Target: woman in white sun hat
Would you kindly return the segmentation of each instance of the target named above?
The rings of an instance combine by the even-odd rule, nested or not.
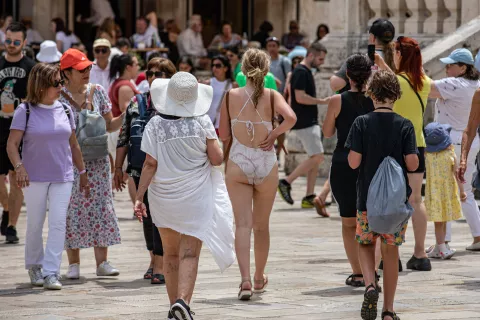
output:
[[[152,220],[159,229],[162,238],[164,253],[164,271],[171,308],[167,319],[193,320],[189,305],[192,297],[197,274],[200,251],[203,243],[208,246],[222,272],[234,262],[233,212],[222,174],[219,170],[212,168],[222,164],[223,156],[214,127],[207,113],[213,97],[213,91],[210,86],[199,84],[194,76],[185,72],[178,72],[169,79],[156,79],[152,84],[150,92],[153,105],[159,114],[153,117],[146,126],[143,136],[141,149],[147,154],[144,164],[136,197],[135,210],[138,217],[147,217],[145,205],[143,204],[144,194],[147,190]]]
[[[62,58],[62,54],[58,51],[56,43],[54,41],[46,40],[41,43],[39,52],[36,56],[36,59],[40,62],[52,64],[57,63],[59,63],[61,56]]]

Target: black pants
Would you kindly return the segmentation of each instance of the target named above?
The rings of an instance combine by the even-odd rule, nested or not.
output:
[[[147,218],[143,217],[143,230],[147,248],[149,251],[153,251],[153,254],[159,256],[163,256],[163,248],[160,234],[157,228],[153,222],[151,217],[148,199],[148,192],[146,192],[144,198],[144,203],[146,207],[147,214]],[[138,189],[140,178],[138,177],[133,177],[135,184],[136,188]]]

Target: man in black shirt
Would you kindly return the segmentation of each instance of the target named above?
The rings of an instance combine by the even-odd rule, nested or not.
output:
[[[293,71],[291,81],[291,105],[297,117],[297,122],[292,129],[300,140],[309,158],[298,166],[289,176],[279,181],[279,192],[283,199],[289,204],[293,204],[294,202],[291,196],[291,183],[303,174],[307,174],[307,187],[306,196],[302,201],[302,208],[314,208],[313,200],[315,199],[314,189],[319,165],[323,160],[323,147],[321,139],[321,131],[318,120],[318,113],[317,104],[328,104],[330,98],[322,99],[316,98],[316,90],[314,78],[311,72],[311,68],[317,68],[324,63],[327,52],[326,48],[320,43],[313,43],[307,51],[307,55],[304,59]]]
[[[14,22],[7,27],[5,44],[7,54],[0,58],[0,90],[1,88],[0,100],[0,183],[4,183],[5,179],[5,175],[9,174],[10,188],[10,193],[8,197],[8,208],[4,208],[1,225],[2,235],[6,235],[6,239],[7,243],[16,243],[19,241],[16,230],[16,225],[21,209],[23,198],[23,193],[17,186],[16,181],[16,177],[14,169],[17,164],[11,164],[6,150],[6,146],[9,135],[11,122],[16,108],[26,96],[26,90],[29,74],[36,62],[23,55],[22,50],[26,43],[26,28],[20,22]]]

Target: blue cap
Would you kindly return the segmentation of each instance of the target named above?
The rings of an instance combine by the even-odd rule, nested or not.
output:
[[[440,61],[445,64],[463,63],[469,65],[474,65],[474,61],[472,53],[467,49],[463,48],[459,49],[457,49],[452,52],[449,56],[445,58],[441,58]]]
[[[475,62],[474,65],[478,72],[480,72],[480,51],[479,51],[476,56],[475,58]]]
[[[433,122],[428,124],[425,128],[425,140],[427,145],[425,150],[428,152],[439,152],[444,150],[448,148],[452,143],[450,136],[450,132],[452,128],[449,124],[440,124],[436,122]]]

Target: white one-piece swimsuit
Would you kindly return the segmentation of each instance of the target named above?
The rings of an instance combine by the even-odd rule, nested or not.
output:
[[[232,145],[230,150],[229,159],[233,162],[243,171],[251,185],[257,185],[263,182],[264,178],[268,176],[275,165],[277,161],[276,153],[274,148],[269,151],[265,151],[259,148],[252,148],[241,144],[235,136],[234,131],[235,124],[242,123],[246,125],[248,135],[252,137],[251,141],[254,141],[255,129],[255,125],[264,125],[267,129],[269,135],[273,129],[272,123],[268,121],[264,121],[257,109],[256,111],[262,121],[257,122],[240,120],[238,119],[249,102],[253,102],[250,95],[246,89],[245,91],[248,97],[248,98],[237,117],[231,120],[232,141]]]

